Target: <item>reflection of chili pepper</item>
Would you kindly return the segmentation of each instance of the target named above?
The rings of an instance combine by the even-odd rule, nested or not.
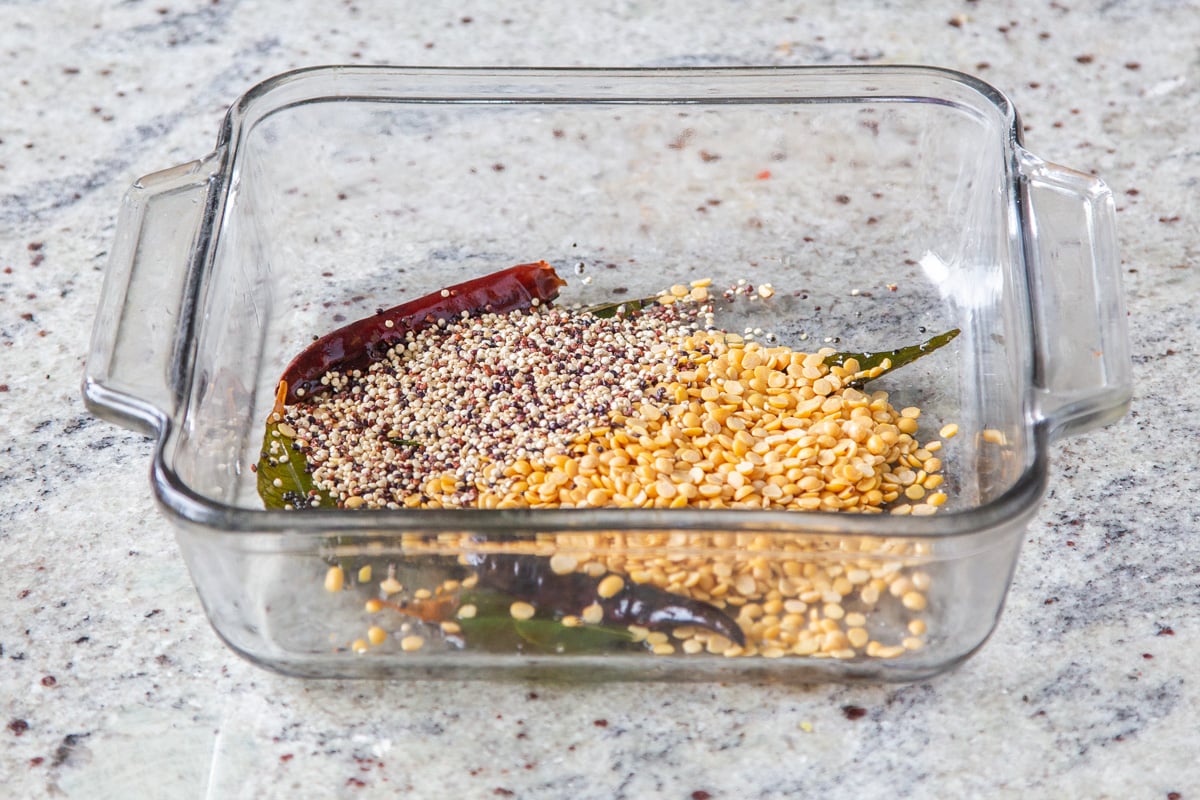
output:
[[[463,313],[502,313],[527,308],[555,298],[564,282],[547,262],[542,261],[517,266],[449,287],[383,311],[373,316],[349,324],[322,337],[310,345],[291,362],[281,377],[281,393],[287,406],[328,390],[319,380],[329,370],[347,371],[364,368],[372,362],[383,358],[388,350],[403,339],[408,332],[420,330],[439,321],[459,319]]]
[[[449,595],[443,595],[431,599],[419,600],[411,600],[399,603],[380,600],[375,601],[382,608],[387,608],[410,617],[413,617],[427,623],[440,623],[450,619],[457,604],[457,598]]]
[[[652,585],[626,581],[619,591],[607,598],[598,595],[599,580],[582,573],[557,574],[550,569],[549,559],[532,556],[494,554],[472,556],[467,560],[478,576],[478,586],[492,589],[531,603],[537,608],[563,615],[580,615],[588,605],[598,604],[603,612],[602,622],[620,625],[638,625],[653,630],[692,625],[712,631],[741,646],[745,646],[745,636],[738,624],[723,611],[710,604],[676,595]]]

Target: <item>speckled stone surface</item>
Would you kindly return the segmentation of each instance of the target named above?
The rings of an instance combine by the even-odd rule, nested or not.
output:
[[[0,2],[0,432],[0,794],[11,797],[508,797],[555,798],[979,797],[1200,798],[1200,518],[1190,486],[1197,459],[1194,380],[1200,288],[1200,150],[1194,124],[1200,113],[1200,11],[1194,2],[879,2],[817,3],[669,2],[453,4],[227,0],[91,3]],[[954,672],[917,685],[808,687],[305,682],[274,676],[236,658],[212,633],[147,482],[151,442],[88,416],[78,392],[86,348],[121,195],[137,176],[208,153],[226,106],[255,82],[291,67],[337,62],[430,65],[757,65],[827,63],[925,63],[974,72],[1012,96],[1027,125],[1026,145],[1038,155],[1105,178],[1116,194],[1136,385],[1132,412],[1118,424],[1054,445],[1050,493],[1029,530],[1005,615],[987,647]]]

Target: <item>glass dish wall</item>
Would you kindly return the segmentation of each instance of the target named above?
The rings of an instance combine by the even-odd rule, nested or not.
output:
[[[966,76],[926,69],[720,70],[655,72],[410,70],[326,68],[280,76],[249,92],[231,111],[214,155],[144,180],[128,202],[84,389],[95,410],[157,432],[156,484],[215,628],[236,650],[269,667],[305,675],[505,674],[530,669],[638,677],[744,676],[914,678],[947,668],[982,644],[998,618],[1025,524],[1040,502],[1051,436],[1114,419],[1128,400],[1128,379],[1111,246],[1111,207],[1104,185],[1035,160],[1020,147],[1015,111],[997,91]],[[948,501],[933,517],[734,511],[563,510],[559,511],[263,512],[252,472],[282,367],[316,335],[430,291],[508,266],[542,258],[569,281],[558,303],[597,303],[711,277],[714,290],[769,286],[750,301],[716,305],[721,327],[806,351],[891,349],[955,327],[962,333],[950,346],[878,381],[896,407],[920,406],[922,442],[953,422],[961,434],[942,443]],[[562,632],[563,609],[540,608],[534,623],[471,638],[463,633],[462,596],[441,621],[397,608],[427,592],[478,579],[494,557],[555,557],[636,583],[658,569],[669,592],[688,582],[754,636],[741,648],[675,628],[595,641]],[[1087,301],[1068,310],[1058,301],[1078,290]],[[325,588],[330,569],[341,570],[341,590]],[[389,575],[407,588],[398,594],[380,588]],[[149,272],[168,276],[147,290]],[[142,354],[156,336],[158,357]]]

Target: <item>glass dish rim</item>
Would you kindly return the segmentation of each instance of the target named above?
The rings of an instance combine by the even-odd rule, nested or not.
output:
[[[1009,141],[1021,145],[1022,131],[1016,107],[1002,90],[971,74],[940,66],[900,64],[878,65],[722,66],[672,67],[597,67],[575,66],[490,67],[328,64],[300,67],[271,76],[250,87],[229,106],[218,137],[218,150],[226,148],[226,164],[234,160],[234,148],[227,148],[242,127],[267,117],[267,113],[255,119],[249,112],[283,88],[331,77],[355,81],[374,76],[413,79],[436,77],[496,81],[516,78],[546,82],[560,80],[586,88],[590,86],[592,93],[527,96],[461,95],[429,96],[415,92],[406,95],[359,92],[311,94],[267,109],[269,114],[300,104],[324,100],[402,101],[408,99],[432,104],[487,100],[493,104],[563,102],[579,104],[610,102],[671,104],[685,102],[747,100],[744,96],[716,93],[701,96],[693,92],[677,95],[645,96],[599,95],[591,81],[615,80],[626,86],[672,80],[703,80],[730,83],[751,78],[782,84],[789,79],[811,80],[831,77],[885,80],[907,77],[924,79],[934,83],[957,84],[972,90],[1002,116]],[[956,105],[935,93],[907,94],[883,91],[865,82],[858,94],[820,95],[822,102],[856,102],[923,101]],[[806,95],[755,93],[754,100],[802,101]],[[707,83],[706,89],[720,88]]]
[[[206,497],[185,484],[168,463],[166,445],[174,439],[176,422],[155,413],[158,429],[151,478],[157,500],[171,516],[217,533],[256,533],[327,537],[330,532],[372,534],[468,532],[519,537],[548,532],[646,531],[671,530],[738,532],[764,534],[939,538],[980,534],[1032,515],[1044,494],[1048,472],[1048,433],[1042,424],[1027,422],[1033,456],[1016,481],[999,496],[979,506],[922,517],[818,511],[798,512],[733,509],[518,509],[510,510],[454,509],[373,510],[362,514],[336,509],[297,512],[239,507]],[[195,265],[199,277],[209,271],[214,249],[211,245],[224,222],[232,178],[238,167],[244,133],[270,115],[298,105],[326,101],[404,102],[405,96],[364,92],[310,92],[281,103],[271,101],[282,90],[332,77],[350,82],[371,78],[402,78],[413,81],[430,76],[500,82],[513,79],[541,82],[561,81],[579,92],[545,96],[505,95],[498,104],[559,102],[584,105],[608,102],[639,104],[727,103],[737,97],[712,91],[745,79],[773,82],[830,77],[858,79],[864,90],[859,94],[819,95],[820,102],[837,103],[909,101],[962,105],[938,97],[933,90],[940,83],[964,85],[1000,114],[1005,126],[1002,145],[1010,165],[1022,143],[1018,110],[1000,90],[974,76],[944,67],[899,64],[887,65],[676,67],[477,67],[332,64],[302,67],[271,76],[248,89],[229,107],[218,135],[207,222],[201,237],[207,252]],[[695,92],[651,97],[587,95],[586,89],[603,80],[616,80],[623,86],[684,79],[711,92],[700,97]],[[900,77],[929,80],[931,91],[918,95],[869,90],[867,83]],[[471,96],[419,97],[422,103],[485,102],[486,93]],[[783,96],[764,93],[755,100],[803,103],[807,95]],[[1014,205],[1023,206],[1016,171],[1007,176]],[[194,355],[193,344],[184,349],[189,376]],[[1022,212],[1020,236],[1027,236],[1027,220]],[[201,291],[203,279],[191,283],[191,291]],[[190,339],[195,332],[192,321],[185,321]]]
[[[474,533],[520,538],[544,533],[581,534],[617,531],[633,533],[671,531],[821,536],[857,536],[881,538],[942,539],[958,536],[977,536],[1031,517],[1037,510],[1048,482],[1047,432],[1043,425],[1034,426],[1031,436],[1034,459],[1005,493],[981,505],[961,510],[948,510],[921,517],[883,513],[862,514],[820,510],[800,511],[728,509],[631,509],[617,508],[559,509],[413,509],[352,511],[345,509],[309,509],[302,511],[238,507],[208,498],[188,486],[167,463],[165,450],[175,424],[167,423],[162,429],[152,462],[152,482],[159,505],[175,518],[210,529],[213,533],[284,534],[324,538],[333,533],[369,536],[405,534]]]

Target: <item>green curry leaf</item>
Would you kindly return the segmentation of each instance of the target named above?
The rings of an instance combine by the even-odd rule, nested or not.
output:
[[[856,353],[852,352],[842,352],[831,354],[824,359],[824,364],[829,367],[842,365],[851,359],[857,360],[860,372],[882,368],[878,373],[863,379],[854,381],[849,384],[860,389],[865,383],[913,362],[922,357],[946,345],[960,334],[960,329],[954,328],[920,343],[892,350]]]
[[[658,297],[647,297],[599,304],[580,308],[578,312],[589,314],[601,319],[613,318],[619,315],[633,314],[658,303]]]
[[[463,595],[463,605],[473,605],[476,609],[474,617],[458,620],[466,646],[471,649],[504,652],[512,652],[515,648],[528,653],[557,654],[587,652],[610,652],[615,648],[635,642],[635,637],[626,627],[598,624],[564,625],[560,617],[539,614],[530,619],[518,620],[511,615],[510,608],[515,599],[500,592],[476,590]]]
[[[294,447],[294,440],[281,433],[278,422],[269,422],[266,427],[260,458],[256,466],[258,492],[266,508],[275,509],[311,507],[314,499],[320,507],[332,508],[337,505],[329,495],[315,487],[305,454]]]

